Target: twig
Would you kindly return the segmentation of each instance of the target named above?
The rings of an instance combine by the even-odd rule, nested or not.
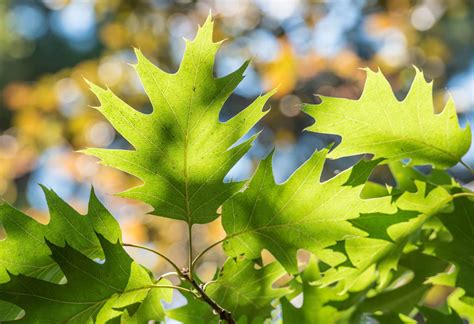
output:
[[[228,323],[231,324],[235,324],[236,322],[233,317],[231,313],[222,307],[209,297],[201,287],[196,281],[188,277],[188,281],[192,284],[199,294],[201,299],[210,305],[220,318],[220,320],[224,320]]]
[[[154,285],[140,288],[142,289],[147,288],[171,288],[192,293],[199,298],[205,302],[210,305],[217,315],[219,315],[220,319],[225,321],[230,324],[234,324],[236,323],[231,313],[222,307],[209,297],[197,282],[192,278],[190,270],[193,264],[192,259],[191,253],[190,263],[191,267],[187,269],[181,269],[171,260],[165,255],[153,249],[144,246],[126,243],[122,243],[123,246],[127,246],[142,249],[151,252],[160,256],[163,258],[174,267],[178,276],[183,279],[187,281],[194,287],[197,292],[197,294],[191,290],[183,287],[178,286],[164,285]],[[168,275],[175,274],[170,272],[163,275]],[[213,243],[213,247],[214,246],[221,242]],[[211,247],[205,250],[209,250],[212,246]],[[204,253],[200,253],[201,256]],[[192,245],[189,246],[192,248]]]

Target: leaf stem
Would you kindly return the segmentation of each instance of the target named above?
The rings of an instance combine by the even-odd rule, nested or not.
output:
[[[142,290],[147,289],[163,288],[164,289],[168,288],[171,289],[175,289],[190,293],[197,297],[199,297],[196,293],[191,290],[187,288],[173,285],[160,285],[154,284],[156,285],[151,285],[143,286],[138,288],[126,290],[121,293],[122,294],[124,294]]]
[[[189,253],[190,257],[190,268],[186,269],[181,269],[170,259],[165,255],[153,249],[143,246],[134,244],[126,243],[122,243],[122,246],[126,246],[131,247],[142,249],[153,253],[159,255],[172,265],[175,269],[179,277],[189,282],[196,290],[198,294],[189,289],[182,287],[178,286],[166,285],[154,285],[143,287],[140,289],[149,288],[171,288],[180,290],[188,292],[193,294],[211,306],[214,311],[220,318],[220,320],[224,320],[230,324],[235,324],[236,322],[233,317],[232,314],[221,306],[206,294],[202,287],[192,278],[191,273],[191,268],[193,264],[192,259],[192,252]],[[170,275],[175,273],[171,272],[163,275],[158,279],[160,279],[165,275]],[[191,236],[191,226],[189,226],[189,233]],[[214,246],[216,245],[221,242],[217,242],[212,245]],[[192,248],[192,244],[190,244],[190,248]],[[209,250],[212,246],[211,247],[205,250]],[[200,253],[201,256],[204,253]]]
[[[170,276],[174,276],[173,275],[178,277],[181,278],[181,276],[176,272],[166,272],[168,273],[161,274],[156,280],[156,282],[158,282],[162,279]]]
[[[474,197],[474,192],[461,192],[463,193],[458,193],[451,195],[452,199],[454,199],[460,197]]]
[[[202,300],[209,304],[213,309],[219,316],[220,320],[224,320],[228,323],[231,324],[235,324],[236,322],[233,317],[231,313],[222,307],[209,297],[202,288],[195,280],[191,279],[187,280],[192,284],[199,294]]]
[[[196,296],[196,294],[191,290],[184,287],[177,286],[173,285],[148,285],[150,286],[145,286],[138,289],[146,289],[151,288],[149,289],[156,288],[166,288],[175,289],[187,292],[192,294]],[[125,292],[130,292],[134,290],[132,289],[132,290],[127,291]]]
[[[185,276],[179,267],[170,259],[165,255],[153,249],[149,248],[148,247],[134,244],[126,243],[122,243],[122,246],[126,246],[131,247],[142,249],[153,253],[158,255],[164,259],[171,265],[173,266],[173,267],[180,276],[184,278]]]
[[[193,267],[199,259],[206,253],[213,248],[223,242],[228,238],[226,237],[214,243],[206,248],[197,255],[192,262]]]
[[[462,165],[468,170],[472,173],[474,174],[474,169],[461,159],[460,162],[461,166]]]

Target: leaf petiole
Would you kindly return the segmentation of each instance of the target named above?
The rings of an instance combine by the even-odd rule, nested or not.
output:
[[[226,237],[214,243],[206,248],[197,255],[192,262],[192,266],[194,266],[201,257],[210,250],[216,246],[223,242],[228,238]]]
[[[142,249],[153,253],[158,255],[164,259],[171,265],[172,265],[174,269],[175,269],[179,276],[184,278],[185,276],[179,267],[169,258],[165,255],[153,249],[143,246],[134,244],[126,243],[122,243],[122,246],[126,246],[131,247]]]
[[[122,246],[132,247],[142,249],[151,252],[160,256],[163,258],[174,267],[178,276],[183,279],[187,281],[196,289],[197,293],[189,289],[182,287],[178,286],[166,285],[153,285],[139,288],[141,289],[148,288],[172,288],[191,293],[205,302],[211,306],[214,311],[218,314],[221,320],[227,321],[227,323],[232,324],[236,323],[231,313],[222,307],[209,297],[197,282],[191,277],[189,269],[182,270],[170,259],[165,255],[153,249],[143,246],[134,244],[126,243],[122,243]],[[203,255],[204,253],[224,240],[215,243],[199,254],[194,261]],[[167,276],[170,275],[175,274],[174,272],[163,274]],[[196,262],[191,262],[191,267],[194,263]],[[158,282],[163,276],[158,278]],[[130,290],[129,292],[134,290]]]
[[[474,174],[474,170],[471,166],[461,159],[460,159],[459,163],[462,165],[473,174]]]

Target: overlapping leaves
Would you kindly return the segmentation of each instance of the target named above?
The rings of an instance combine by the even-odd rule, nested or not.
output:
[[[322,104],[304,108],[316,121],[310,130],[342,136],[342,142],[332,151],[325,149],[315,153],[283,184],[275,184],[272,170],[272,155],[263,160],[246,188],[242,183],[223,183],[223,177],[250,147],[252,139],[236,144],[265,114],[263,107],[271,93],[258,98],[247,108],[226,122],[219,122],[219,111],[241,79],[247,64],[224,78],[213,78],[213,64],[219,44],[212,41],[212,21],[208,19],[193,41],[188,41],[181,66],[174,75],[155,67],[138,49],[136,69],[153,107],[152,114],[139,113],[108,90],[90,84],[101,104],[99,110],[132,146],[133,150],[88,149],[87,153],[97,156],[102,162],[138,177],[144,183],[121,195],[141,200],[153,206],[155,214],[187,222],[190,226],[215,220],[217,208],[223,204],[222,221],[226,235],[224,250],[230,256],[214,280],[202,286],[192,279],[193,269],[177,270],[180,278],[189,282],[177,288],[189,292],[187,305],[167,312],[167,316],[185,322],[218,322],[209,305],[216,303],[240,322],[259,323],[272,317],[273,306],[280,299],[284,322],[318,322],[337,318],[343,321],[362,321],[365,315],[383,322],[413,321],[410,317],[415,311],[429,322],[472,320],[474,284],[472,279],[474,252],[474,203],[466,197],[473,194],[460,188],[446,173],[435,169],[429,177],[399,164],[406,158],[414,165],[430,164],[438,168],[450,167],[460,161],[470,145],[470,128],[460,129],[452,100],[439,115],[434,113],[430,85],[418,70],[410,90],[403,102],[397,100],[382,74],[369,71],[365,88],[359,101],[322,97]],[[44,189],[52,217],[47,225],[40,224],[7,204],[0,205],[0,219],[7,237],[0,241],[0,310],[4,320],[19,319],[24,322],[76,322],[80,323],[118,321],[139,323],[166,319],[160,302],[171,298],[170,283],[162,278],[157,286],[147,270],[131,259],[122,248],[119,225],[91,192],[88,215],[80,215],[50,190]],[[364,153],[374,154],[372,161],[362,161],[325,182],[320,181],[326,157],[335,158]],[[457,288],[448,299],[449,312],[442,312],[422,305],[425,294],[433,285],[449,285]],[[381,186],[367,180],[376,165],[387,162],[397,184],[396,188]],[[302,248],[316,255],[300,274],[296,254]],[[277,260],[262,267],[261,252],[268,250]],[[295,307],[288,302],[300,291],[304,300],[301,308]],[[277,280],[287,273],[295,276],[288,285],[278,287]],[[204,293],[212,302],[205,305]],[[412,278],[407,279],[406,272],[412,272]]]
[[[348,220],[358,217],[361,212],[383,211],[387,213],[394,212],[390,197],[363,199],[359,196],[364,185],[344,186],[352,174],[351,168],[324,183],[319,182],[327,151],[326,149],[316,153],[284,183],[280,185],[275,184],[272,172],[272,160],[271,156],[262,162],[246,190],[232,197],[223,206],[223,226],[228,236],[223,246],[229,255],[236,256],[243,253],[250,258],[257,259],[264,248],[270,251],[287,270],[293,273],[297,271],[296,254],[299,249],[305,249],[317,254],[322,254],[322,250],[352,236],[360,236],[364,233],[352,226]]]
[[[146,299],[151,291],[157,288],[151,288],[153,283],[147,271],[134,262],[123,249],[119,242],[112,244],[99,235],[99,239],[104,250],[105,261],[102,265],[90,259],[69,246],[59,247],[48,242],[46,243],[52,252],[51,258],[57,263],[65,275],[67,283],[63,284],[56,284],[23,275],[12,275],[10,281],[0,285],[0,297],[22,308],[26,312],[19,322],[29,323],[33,322],[44,323],[53,322],[86,323],[98,322],[103,323],[122,316],[125,311],[129,314],[127,308]],[[164,319],[164,313],[157,304],[152,312],[139,309],[132,316],[142,316],[141,311],[146,312],[145,317],[149,320],[153,319],[160,320]],[[169,301],[171,290],[161,289],[158,300],[163,298]]]
[[[407,245],[416,240],[423,225],[432,217],[444,209],[451,199],[449,193],[444,189],[439,187],[427,193],[426,183],[418,182],[418,189],[415,193],[405,192],[397,201],[398,212],[392,214],[382,213],[364,214],[360,217],[351,221],[355,226],[367,232],[363,236],[349,238],[344,243],[344,250],[350,262],[350,266],[342,265],[327,272],[325,277],[319,282],[323,285],[342,280],[346,283],[345,289],[349,289],[358,277],[367,272],[378,273],[378,279],[380,286],[386,286],[391,278],[391,271],[397,268],[398,261]]]
[[[436,255],[455,264],[457,269],[456,280],[456,286],[463,288],[467,296],[474,297],[474,207],[474,202],[466,197],[460,197],[454,201],[454,209],[450,213],[439,215],[439,218],[443,224],[449,231],[452,237],[449,241],[443,241],[437,242],[435,250]]]
[[[205,291],[214,300],[227,310],[232,313],[235,319],[240,323],[261,323],[266,319],[271,318],[271,312],[274,308],[272,302],[289,293],[291,289],[287,287],[278,288],[274,287],[275,281],[285,275],[285,270],[276,261],[257,269],[254,262],[245,258],[243,259],[228,259],[224,264],[216,279],[208,284]],[[212,310],[208,307],[195,299],[190,298],[187,305],[168,312],[168,316],[174,319],[179,320],[185,323],[217,323],[218,319],[212,314]]]
[[[61,199],[53,191],[44,188],[50,210],[50,219],[48,224],[42,224],[10,206],[6,204],[0,205],[0,219],[7,237],[0,241],[1,270],[0,299],[10,304],[2,304],[2,320],[18,318],[20,322],[61,322],[82,323],[98,321],[103,322],[122,316],[160,320],[164,318],[164,312],[159,304],[150,309],[146,307],[148,299],[164,299],[169,300],[171,291],[152,288],[153,282],[149,272],[134,262],[121,246],[121,233],[117,222],[99,201],[92,190],[87,215],[81,215]],[[141,307],[128,309],[133,305],[143,303]]]
[[[61,199],[51,190],[43,188],[48,203],[50,214],[49,224],[45,225],[38,222],[8,204],[0,204],[0,221],[6,234],[6,239],[0,241],[0,282],[6,282],[9,278],[9,274],[21,274],[58,283],[63,276],[55,261],[50,256],[51,252],[49,247],[44,243],[45,239],[56,246],[63,246],[66,240],[71,247],[92,258],[99,258],[103,256],[102,249],[96,234],[98,233],[111,242],[117,242],[121,237],[119,225],[114,218],[99,201],[92,190],[90,195],[88,215],[81,215]]]

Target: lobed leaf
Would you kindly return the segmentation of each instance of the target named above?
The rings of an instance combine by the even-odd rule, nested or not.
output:
[[[321,97],[322,103],[318,105],[305,105],[303,110],[315,119],[315,124],[307,128],[311,131],[338,135],[342,137],[342,142],[327,156],[333,159],[360,154],[371,153],[376,158],[385,158],[387,162],[409,159],[411,165],[431,164],[438,168],[447,168],[455,165],[468,150],[471,143],[471,132],[469,124],[462,130],[459,125],[453,100],[450,98],[442,112],[438,114],[434,113],[432,94],[432,84],[425,81],[422,72],[416,69],[416,74],[411,89],[403,101],[398,101],[393,92],[388,82],[380,71],[376,73],[367,68],[367,78],[363,92],[359,100],[352,100],[341,98]]]
[[[326,149],[316,153],[307,161],[284,183],[280,185],[275,184],[272,174],[271,156],[262,161],[247,190],[232,197],[223,206],[222,220],[227,236],[224,246],[226,253],[231,256],[243,254],[252,259],[259,258],[262,250],[267,248],[290,273],[297,273],[296,254],[299,249],[305,249],[323,258],[322,250],[350,237],[363,235],[364,232],[352,226],[349,220],[357,218],[360,213],[369,213],[377,211],[389,213],[396,211],[389,197],[366,199],[360,197],[364,185],[357,180],[355,186],[344,185],[353,178],[352,168],[321,184],[320,178],[327,153]]]
[[[144,201],[152,206],[156,215],[185,221],[190,224],[207,223],[217,218],[216,210],[228,198],[242,188],[243,183],[224,183],[223,179],[232,167],[249,149],[254,137],[238,145],[232,146],[256,124],[266,113],[262,111],[265,103],[274,91],[259,97],[248,107],[226,122],[219,122],[219,113],[223,105],[243,78],[243,73],[249,63],[244,63],[241,68],[223,78],[214,78],[213,73],[214,59],[220,44],[212,41],[213,24],[210,17],[198,31],[194,41],[187,41],[184,56],[178,71],[173,74],[166,73],[151,63],[140,51],[136,50],[138,62],[135,66],[137,72],[153,107],[152,114],[143,114],[129,106],[110,91],[91,84],[91,88],[100,100],[101,106],[99,110],[122,136],[133,146],[134,150],[88,149],[84,151],[101,159],[103,164],[114,167],[137,177],[144,182],[140,185],[120,194],[125,197]]]
[[[124,309],[147,298],[151,290],[152,281],[147,271],[134,262],[123,249],[120,242],[113,244],[98,234],[99,240],[105,254],[105,262],[101,264],[94,261],[77,251],[67,244],[62,248],[49,242],[45,243],[52,252],[51,258],[59,265],[67,280],[66,284],[56,284],[21,274],[17,275],[11,275],[11,280],[0,285],[0,298],[17,305],[23,309],[25,314],[18,322],[28,323],[35,322],[40,323],[57,322],[80,323],[105,322],[120,317]],[[158,303],[155,307],[162,307]],[[162,296],[168,296],[164,292]],[[165,319],[162,317],[157,320]]]
[[[10,277],[8,273],[16,275],[20,273],[24,275],[54,282],[59,282],[63,277],[61,271],[50,255],[50,248],[44,243],[45,239],[58,246],[64,246],[66,240],[70,246],[93,259],[103,257],[102,249],[96,233],[100,234],[111,242],[115,242],[121,238],[121,231],[117,222],[104,206],[100,203],[92,188],[91,191],[87,216],[80,214],[60,198],[52,190],[42,187],[47,200],[50,213],[50,219],[48,224],[44,225],[7,204],[0,205],[0,221],[7,237],[0,241],[0,283],[8,281]]]
[[[386,287],[390,280],[392,270],[396,269],[400,258],[404,250],[412,241],[416,240],[421,228],[426,222],[445,208],[451,200],[450,194],[440,186],[427,193],[427,183],[416,181],[417,191],[413,193],[407,191],[397,199],[398,212],[392,214],[376,213],[356,219],[351,221],[353,225],[367,231],[364,237],[356,237],[348,238],[344,243],[344,249],[350,261],[350,266],[342,264],[338,267],[329,270],[318,283],[325,285],[340,281],[344,281],[346,291],[355,283],[357,278],[368,273],[377,273],[380,288]]]

